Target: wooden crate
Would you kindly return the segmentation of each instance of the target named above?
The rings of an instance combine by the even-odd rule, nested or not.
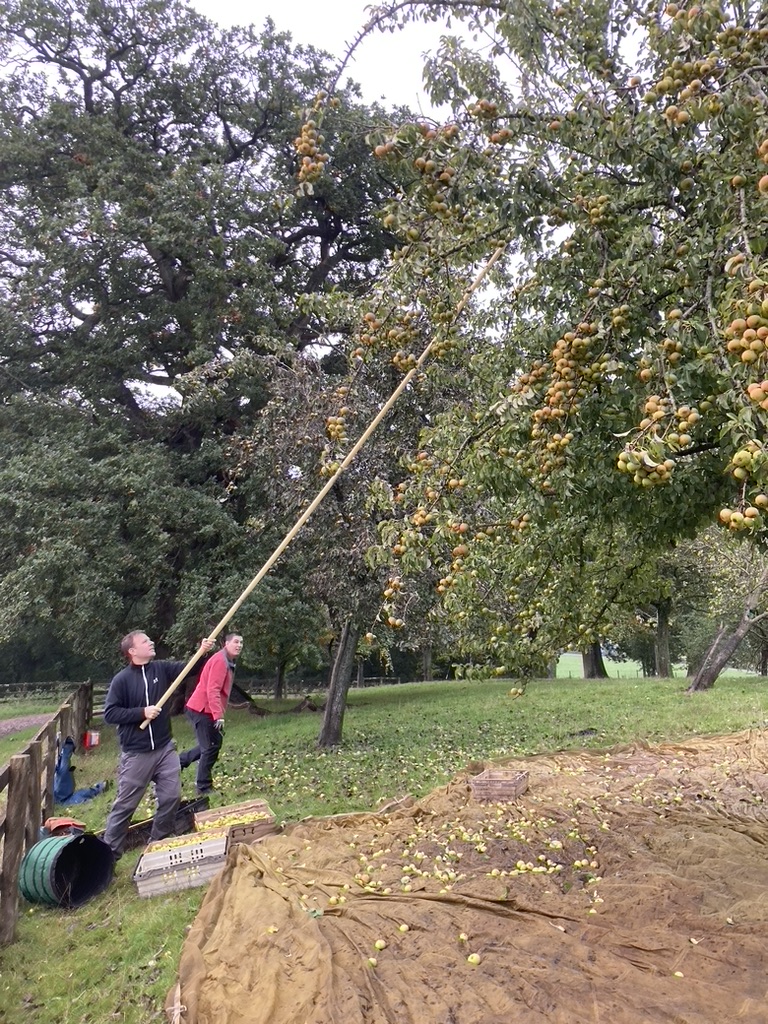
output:
[[[266,802],[260,799],[241,804],[212,809],[195,814],[195,830],[203,836],[210,830],[227,829],[230,843],[252,843],[268,835],[276,834],[278,830],[273,813]]]
[[[481,801],[497,801],[501,802],[514,800],[528,790],[528,772],[508,769],[487,769],[470,780],[470,785],[474,799]]]
[[[207,834],[193,833],[148,844],[135,869],[133,879],[140,896],[149,896],[165,892],[176,891],[207,884],[223,867],[229,843],[228,829],[222,828],[217,830],[210,830]]]

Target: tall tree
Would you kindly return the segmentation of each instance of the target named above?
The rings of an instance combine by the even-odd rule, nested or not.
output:
[[[510,495],[511,515],[497,518],[507,548],[510,523],[526,522],[542,541],[532,575],[551,563],[549,524],[591,519],[595,535],[624,536],[631,558],[616,564],[616,571],[638,565],[635,552],[649,557],[712,520],[753,540],[762,533],[768,500],[766,345],[768,341],[768,268],[764,257],[768,232],[768,107],[761,79],[768,49],[768,25],[763,4],[634,5],[630,2],[519,6],[480,2],[457,5],[426,0],[379,9],[376,24],[450,12],[489,42],[491,58],[473,51],[465,39],[447,39],[427,70],[432,98],[453,106],[450,126],[407,125],[378,137],[376,151],[384,162],[412,175],[403,197],[388,215],[403,239],[396,272],[417,284],[448,266],[458,270],[502,240],[510,257],[494,270],[495,291],[476,310],[449,357],[474,369],[465,397],[452,411],[432,417],[427,438],[438,428],[442,437],[429,472],[418,471],[429,538],[454,521],[463,493],[470,511],[487,492]],[[477,565],[475,582],[468,585],[474,610],[485,608],[493,574]],[[583,566],[574,558],[560,560],[559,586],[574,589]],[[530,648],[530,626],[526,625],[517,648]],[[374,338],[374,349],[384,350],[387,338]],[[456,473],[441,482],[445,465]]]
[[[336,479],[323,504],[317,508],[284,557],[293,576],[300,577],[304,600],[325,607],[333,634],[333,660],[325,720],[319,739],[321,745],[335,746],[341,738],[347,691],[351,683],[356,660],[368,652],[374,642],[387,649],[404,623],[388,612],[388,598],[400,584],[366,555],[376,541],[379,512],[377,495],[389,496],[400,475],[400,454],[410,445],[422,419],[419,397],[410,396],[368,443],[344,474]],[[366,373],[354,365],[350,373],[346,361],[327,357],[315,363],[309,358],[287,367],[281,360],[273,360],[272,397],[254,428],[231,439],[230,490],[245,507],[267,507],[270,519],[253,524],[264,539],[271,537],[276,544],[314,499],[320,486],[333,476],[356,435],[374,418],[392,382],[390,374]],[[328,390],[328,380],[336,381],[333,390]]]
[[[390,117],[361,105],[352,86],[336,92],[320,133],[311,116],[330,74],[329,58],[310,47],[296,46],[272,25],[221,31],[178,0],[143,0],[131,5],[106,1],[10,0],[0,30],[0,176],[5,198],[0,215],[0,430],[6,451],[2,569],[4,596],[0,632],[5,637],[40,620],[61,638],[103,658],[107,634],[144,622],[179,647],[200,637],[191,609],[214,621],[233,598],[216,579],[244,585],[266,552],[252,521],[270,513],[264,504],[246,507],[231,484],[232,438],[248,435],[272,396],[273,364],[298,365],[314,342],[342,337],[348,323],[313,300],[323,293],[358,296],[371,287],[395,239],[375,212],[397,185],[372,156],[365,134]],[[320,546],[314,557],[332,557]]]

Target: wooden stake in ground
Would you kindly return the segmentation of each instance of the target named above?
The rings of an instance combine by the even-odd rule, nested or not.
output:
[[[342,461],[337,469],[238,598],[210,633],[208,639],[214,640],[224,628],[277,561],[330,491],[341,475],[345,471],[392,408],[399,397],[425,363],[437,339],[433,338],[424,349],[412,368],[408,371],[392,394]],[[454,317],[459,315],[490,269],[503,253],[505,246],[500,245],[476,277],[457,306]],[[181,672],[158,701],[156,706],[163,706],[185,678],[202,653],[201,648],[192,657]],[[149,723],[146,719],[139,728],[145,729]]]

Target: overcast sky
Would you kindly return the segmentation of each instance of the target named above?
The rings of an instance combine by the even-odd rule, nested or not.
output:
[[[296,0],[191,0],[192,7],[223,27],[252,24],[259,26],[270,16],[279,30],[288,30],[297,42],[312,44],[340,58],[366,21],[366,7],[370,0]],[[422,54],[436,46],[442,30],[438,24],[423,25],[408,25],[404,31],[393,34],[376,32],[363,43],[354,62],[348,66],[348,75],[362,86],[365,100],[385,99],[388,105],[405,104],[416,112],[429,113],[430,108],[421,92],[423,61]]]

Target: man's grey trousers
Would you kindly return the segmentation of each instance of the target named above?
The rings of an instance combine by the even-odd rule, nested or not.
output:
[[[123,852],[131,819],[150,783],[155,782],[157,805],[150,837],[151,841],[159,840],[173,834],[176,816],[181,797],[180,763],[174,742],[169,742],[163,749],[136,753],[121,753],[118,765],[118,779],[117,796],[107,818],[104,840],[118,858]]]

